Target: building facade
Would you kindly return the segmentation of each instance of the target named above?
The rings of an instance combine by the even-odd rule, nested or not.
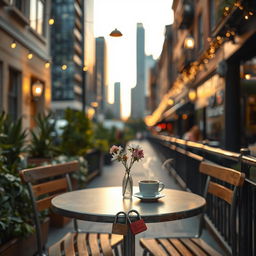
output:
[[[22,117],[23,128],[32,128],[34,125],[34,116],[38,113],[42,112],[50,108],[51,96],[50,78],[49,33],[49,27],[48,23],[51,1],[44,1],[40,0],[34,1],[0,1],[0,36],[1,40],[0,47],[0,111],[5,111],[14,121]],[[41,89],[42,95],[38,97],[33,97],[32,89],[37,83]]]
[[[181,138],[185,131],[195,124],[199,126],[202,134],[202,139],[208,140],[210,144],[234,151],[238,151],[240,147],[249,146],[256,142],[256,134],[254,118],[255,102],[255,78],[256,34],[255,3],[251,1],[216,1],[212,0],[204,1],[182,0],[184,1],[173,1],[174,21],[172,35],[173,52],[170,61],[171,71],[171,87],[151,115],[146,118],[148,125],[156,125],[161,122],[173,124],[172,134]],[[174,102],[170,107],[168,101]],[[159,86],[156,91],[161,91]]]
[[[145,96],[146,98],[145,91],[145,31],[142,23],[137,23],[137,27],[136,56],[136,62],[137,78],[136,85],[133,89],[132,87],[131,98],[132,96],[131,103],[131,116],[133,119],[144,118],[145,112]]]
[[[83,1],[79,0],[71,1],[65,1],[57,0],[52,2],[52,16],[56,20],[51,30],[51,44],[52,66],[52,104],[53,110],[58,117],[62,117],[67,107],[79,110],[86,110],[86,106],[90,101],[94,101],[94,77],[95,43],[93,33],[93,1],[89,0]]]

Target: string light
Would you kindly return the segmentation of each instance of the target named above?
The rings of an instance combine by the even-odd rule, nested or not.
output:
[[[232,28],[229,27],[229,28],[222,32],[224,36],[220,35],[220,34],[213,38],[209,37],[208,36],[207,40],[209,43],[209,47],[202,56],[203,56],[200,60],[190,63],[189,67],[183,70],[179,77],[177,79],[175,83],[185,83],[190,82],[194,79],[196,78],[197,73],[207,68],[207,64],[208,64],[210,59],[212,59],[216,56],[216,52],[221,46],[224,42],[229,41],[235,42],[236,29]],[[254,12],[245,8],[245,7],[241,5],[240,1],[236,1],[233,5],[223,7],[223,15],[226,16],[232,12],[233,8],[239,8],[240,10],[244,10],[243,15],[244,19],[248,20],[250,17],[254,15]],[[251,79],[251,75],[249,74],[245,74],[244,77],[246,79]]]
[[[50,62],[48,60],[45,64],[45,68],[49,68],[50,66]]]
[[[17,45],[16,41],[13,41],[10,46],[13,50],[14,49],[18,46]]]
[[[53,25],[55,22],[56,21],[52,18],[51,17],[48,21],[49,26],[50,25]]]
[[[61,67],[62,70],[64,71],[68,68],[66,64],[63,64]]]
[[[27,56],[27,57],[30,61],[33,57],[33,55],[30,51]]]
[[[85,72],[88,71],[88,68],[85,64],[83,67],[83,71]]]

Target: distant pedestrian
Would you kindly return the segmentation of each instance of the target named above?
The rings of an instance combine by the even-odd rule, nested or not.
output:
[[[183,139],[195,142],[199,141],[201,138],[201,133],[199,127],[196,125],[194,125],[189,131],[184,134]]]

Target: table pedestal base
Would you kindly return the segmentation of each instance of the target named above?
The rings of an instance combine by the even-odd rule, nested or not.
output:
[[[123,255],[126,256],[135,256],[135,235],[132,234],[129,228],[128,231],[128,232],[126,236],[124,236],[124,240]]]

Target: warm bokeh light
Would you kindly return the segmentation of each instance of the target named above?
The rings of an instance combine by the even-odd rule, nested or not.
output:
[[[50,25],[53,25],[55,21],[53,18],[50,18],[48,21],[49,26]]]
[[[45,68],[49,68],[50,66],[50,62],[46,62],[45,64]]]
[[[27,57],[30,61],[33,57],[33,55],[30,51],[30,53],[28,53]]]
[[[194,38],[192,36],[188,36],[187,38],[186,36],[184,43],[184,47],[188,49],[193,49],[195,44]]]
[[[43,85],[40,81],[36,81],[32,86],[32,95],[34,98],[38,98],[42,95],[43,89]]]
[[[88,68],[85,64],[83,67],[83,71],[85,72],[88,71]]]
[[[13,50],[14,49],[17,47],[17,43],[14,41],[13,41],[10,46]]]
[[[168,101],[168,105],[172,106],[174,104],[174,100],[173,99],[169,99]]]
[[[64,71],[68,68],[66,64],[63,64],[61,67],[62,70]]]
[[[189,92],[188,96],[191,101],[194,101],[196,99],[197,95],[196,90],[192,89],[189,91]]]
[[[92,107],[97,108],[98,106],[98,102],[92,102],[91,105]]]
[[[251,74],[245,74],[245,76],[244,76],[246,80],[250,80],[251,78]]]

